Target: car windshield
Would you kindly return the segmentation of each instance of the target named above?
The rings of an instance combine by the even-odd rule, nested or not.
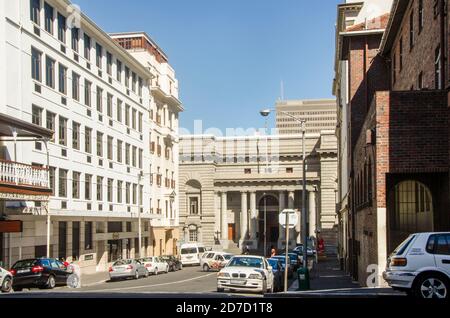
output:
[[[12,268],[15,269],[26,268],[30,268],[36,265],[37,261],[38,260],[22,260],[15,263]]]
[[[116,261],[113,265],[113,266],[117,266],[128,265],[132,263],[132,260],[120,260]]]
[[[413,240],[415,237],[415,235],[410,235],[407,239],[402,242],[394,251],[392,254],[393,255],[402,255]]]
[[[181,250],[181,254],[195,254],[197,253],[197,249],[195,248],[184,248],[182,249]]]
[[[236,258],[232,258],[228,266],[229,267],[244,267],[259,268],[263,268],[263,263],[262,259],[258,258],[244,257],[234,257]]]
[[[230,254],[225,254],[227,255],[223,255],[225,259],[225,260],[229,260],[234,256]]]

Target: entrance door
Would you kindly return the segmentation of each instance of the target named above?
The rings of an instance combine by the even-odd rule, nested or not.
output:
[[[122,240],[109,240],[108,243],[108,262],[113,262],[121,258],[122,258]]]
[[[235,224],[228,224],[228,239],[234,241],[235,241]]]

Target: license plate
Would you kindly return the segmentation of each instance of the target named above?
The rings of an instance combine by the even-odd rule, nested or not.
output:
[[[115,268],[114,270],[118,272],[124,271],[126,269],[122,268],[118,267],[120,268]]]
[[[23,270],[18,270],[17,273],[20,274],[25,273],[29,273],[30,271],[30,269],[21,269]]]
[[[234,285],[245,285],[246,281],[240,280],[231,280],[231,284]]]
[[[194,257],[190,256],[187,256],[187,259],[192,259]]]

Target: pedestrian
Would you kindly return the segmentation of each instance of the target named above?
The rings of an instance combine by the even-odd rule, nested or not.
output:
[[[244,253],[242,254],[246,255],[249,255],[250,254],[250,250],[248,245],[245,245],[244,249]]]
[[[271,257],[273,257],[277,255],[275,247],[272,245],[271,248],[271,252],[270,253]]]

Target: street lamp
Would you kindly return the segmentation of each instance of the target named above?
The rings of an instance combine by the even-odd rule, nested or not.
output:
[[[303,173],[303,177],[302,184],[303,182],[302,201],[302,229],[304,237],[303,242],[303,268],[307,270],[307,249],[308,235],[307,224],[306,201],[306,155],[305,144],[306,124],[306,120],[298,118],[294,116],[287,112],[275,109],[265,109],[260,111],[261,116],[267,117],[273,112],[281,113],[284,115],[289,117],[293,119],[297,122],[301,124],[302,136],[302,159]],[[286,241],[286,245],[290,244]]]

